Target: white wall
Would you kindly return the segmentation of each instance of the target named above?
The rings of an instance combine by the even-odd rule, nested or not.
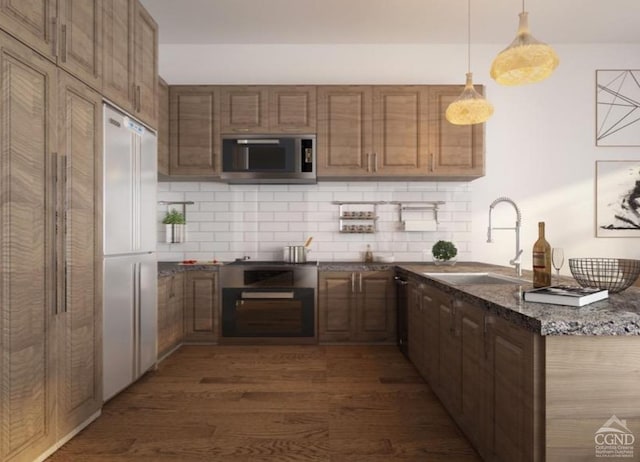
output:
[[[640,160],[640,148],[613,148],[595,147],[595,69],[640,69],[640,45],[560,45],[555,47],[561,59],[560,66],[551,78],[539,84],[512,88],[499,87],[487,75],[494,55],[507,44],[472,46],[472,68],[476,83],[486,84],[488,99],[495,105],[496,112],[486,126],[486,176],[470,184],[471,237],[469,245],[470,257],[475,260],[506,264],[514,253],[514,238],[511,232],[497,232],[493,244],[485,243],[489,204],[498,196],[511,196],[519,205],[523,214],[522,242],[525,268],[531,266],[530,249],[537,236],[537,222],[541,220],[547,223],[547,239],[552,245],[564,247],[566,256],[608,256],[640,258],[640,238],[595,238],[595,160]],[[170,84],[189,83],[262,83],[269,84],[308,83],[312,84],[367,83],[373,84],[394,83],[463,83],[466,67],[466,51],[464,45],[410,45],[221,45],[217,46],[163,45],[160,51],[160,73]],[[505,205],[499,205],[494,212],[494,225],[508,225],[516,221],[513,212]]]

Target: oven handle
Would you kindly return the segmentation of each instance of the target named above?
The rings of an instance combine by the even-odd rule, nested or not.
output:
[[[294,292],[241,292],[241,299],[294,299]]]
[[[278,139],[237,139],[237,144],[247,145],[254,144],[280,144],[280,140]]]

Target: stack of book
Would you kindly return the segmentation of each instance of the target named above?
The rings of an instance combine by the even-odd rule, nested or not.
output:
[[[608,291],[604,289],[579,287],[575,286],[556,285],[525,291],[523,297],[525,301],[560,305],[575,306],[579,307],[608,298]]]

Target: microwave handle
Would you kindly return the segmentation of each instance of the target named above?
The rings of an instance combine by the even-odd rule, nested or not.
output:
[[[236,140],[237,144],[245,145],[254,144],[280,144],[280,140],[278,139],[238,139]]]

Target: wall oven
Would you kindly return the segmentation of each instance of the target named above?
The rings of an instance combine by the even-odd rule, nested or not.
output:
[[[317,268],[313,265],[302,265],[278,263],[244,262],[223,266],[220,270],[222,300],[221,333],[222,341],[229,343],[242,343],[242,338],[248,341],[267,340],[273,342],[286,339],[287,343],[314,343],[316,339],[316,310]]]
[[[221,179],[231,183],[316,183],[315,150],[315,135],[224,135],[222,139],[222,158]]]

